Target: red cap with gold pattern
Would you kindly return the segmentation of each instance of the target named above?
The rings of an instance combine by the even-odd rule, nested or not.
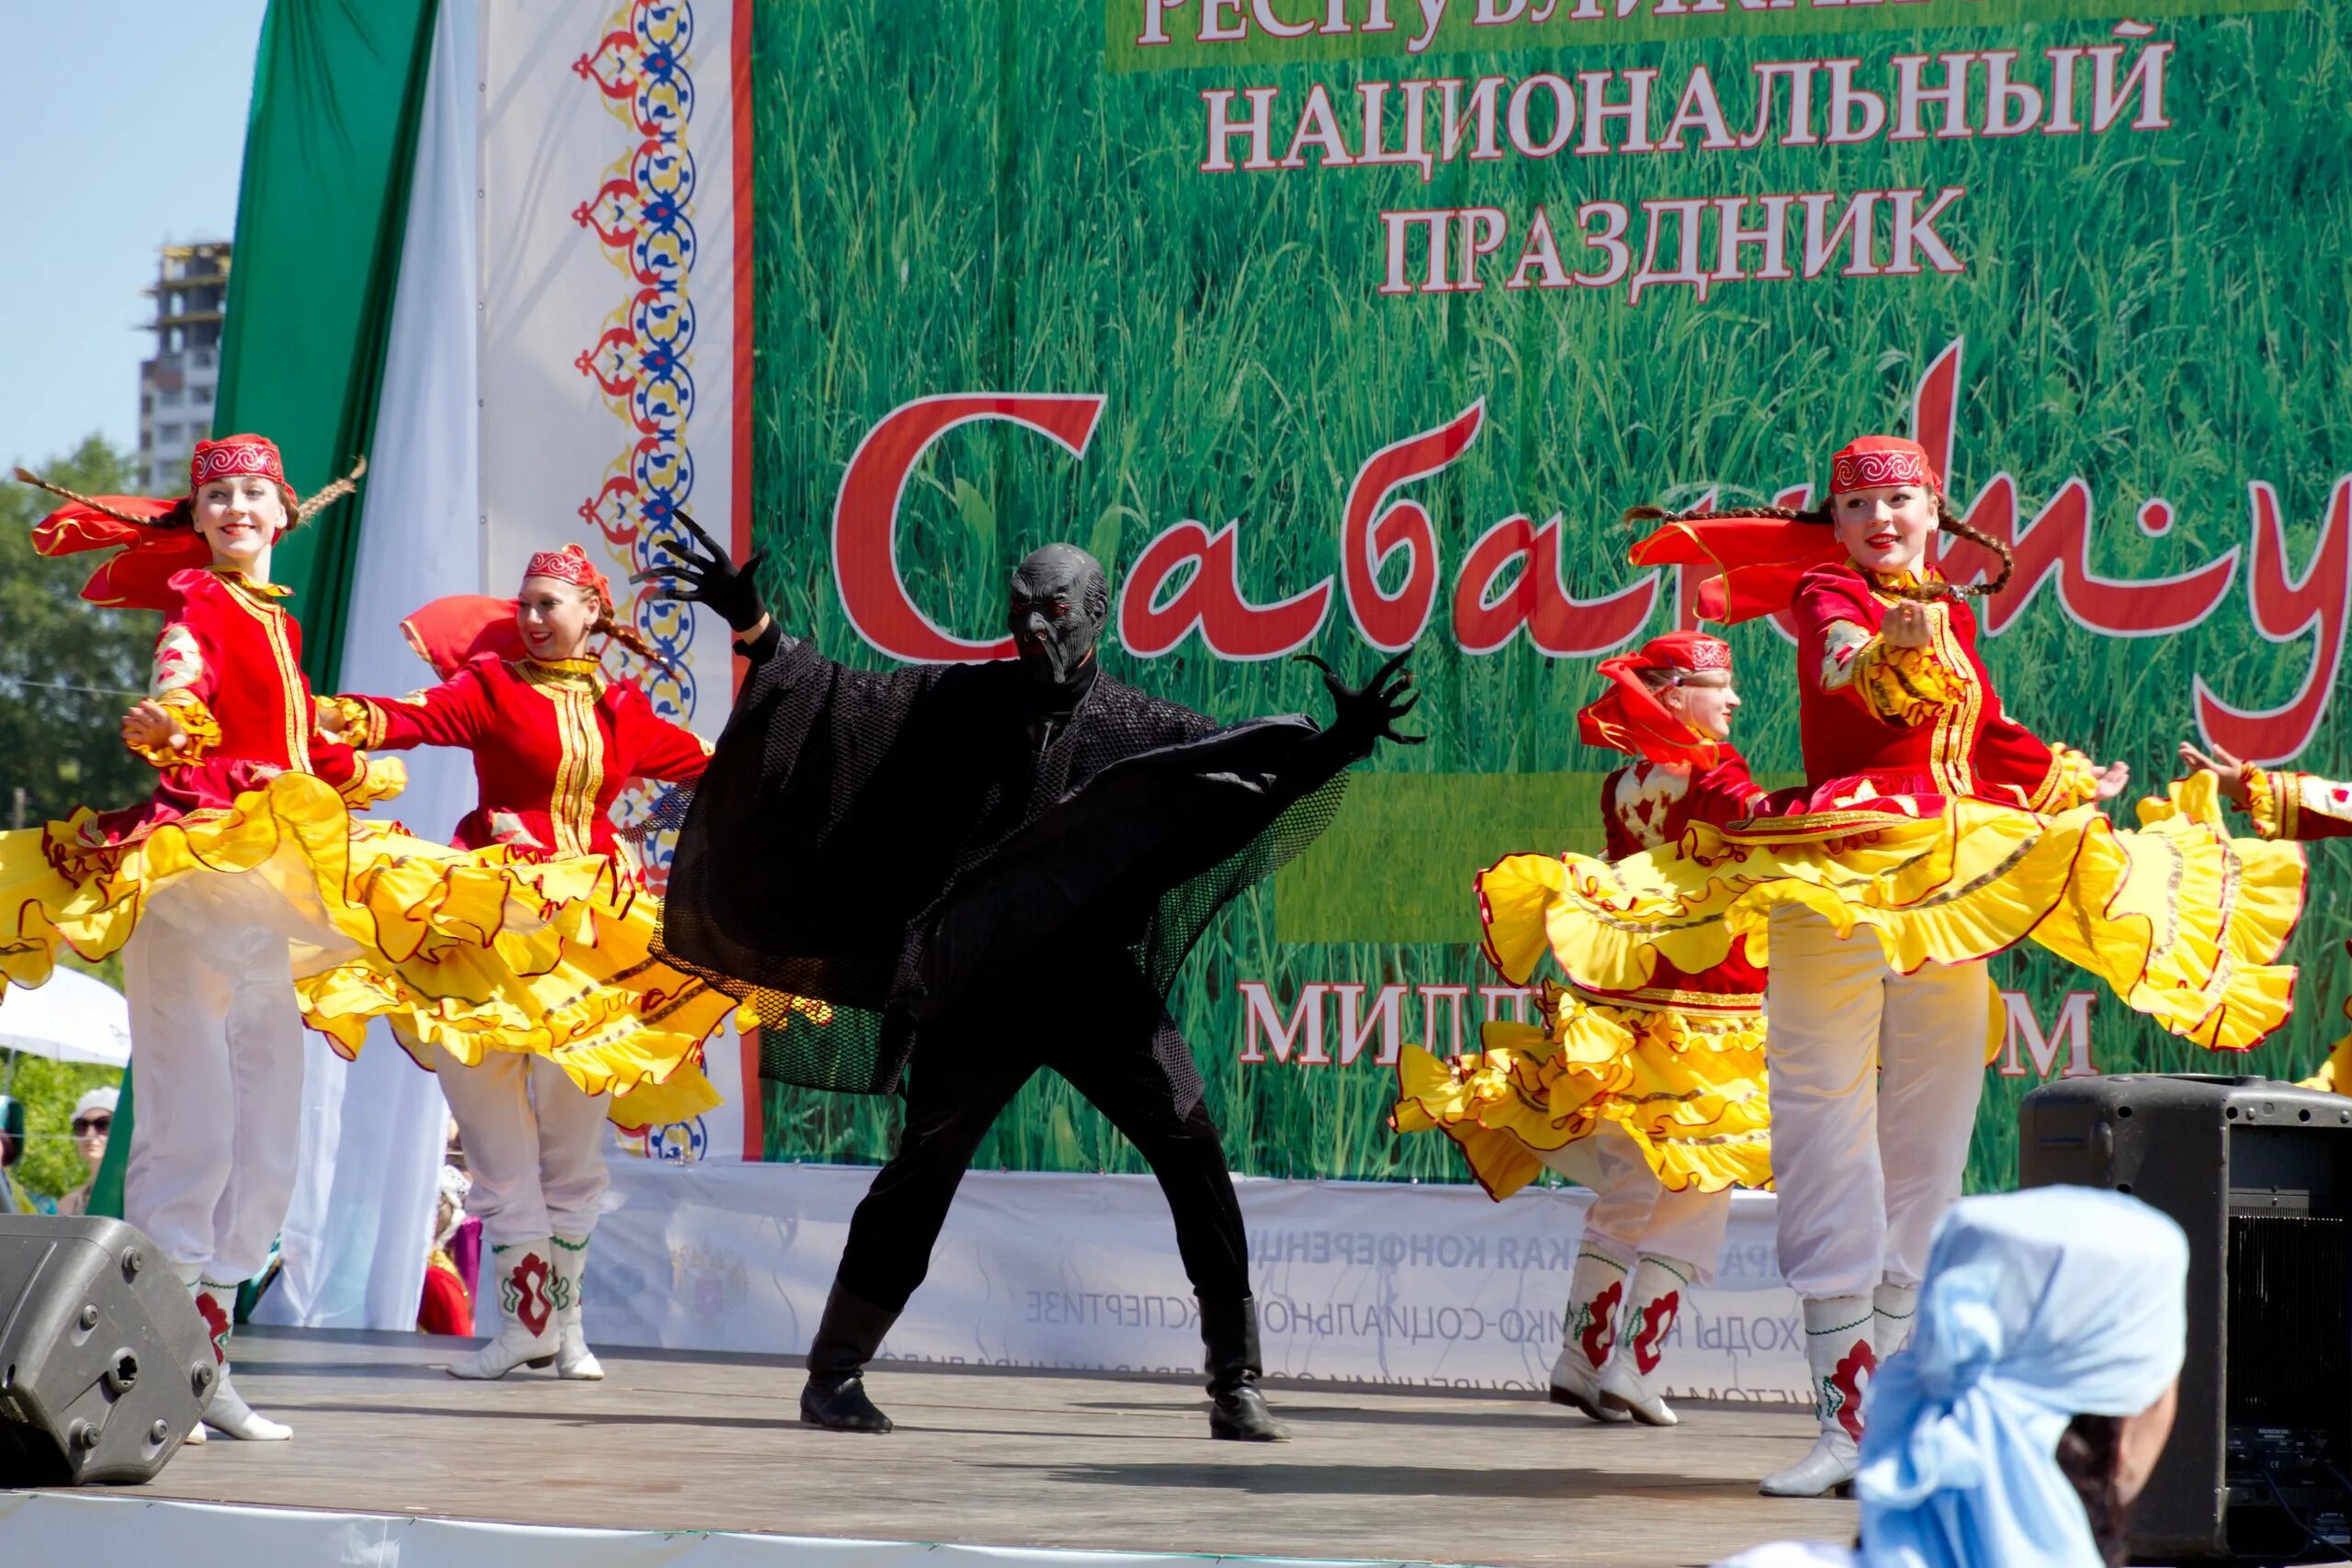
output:
[[[1642,671],[1694,673],[1732,670],[1732,649],[1724,640],[1699,631],[1676,631],[1651,639],[1637,652],[1601,661],[1598,671],[1611,683],[1611,691],[1578,713],[1579,733],[1585,743],[1659,761],[1711,768],[1717,760],[1719,745],[1668,711],[1641,678]]]
[[[210,481],[229,477],[260,475],[290,491],[279,450],[270,439],[254,434],[235,434],[217,440],[198,441],[190,457],[190,489],[192,492]]]
[[[1898,437],[1872,435],[1857,438],[1833,457],[1829,494],[1837,496],[1865,489],[1909,485],[1939,491],[1941,483],[1925,449],[1917,443]]]
[[[1604,670],[1609,663],[1624,663],[1637,667],[1693,672],[1731,670],[1733,650],[1726,640],[1695,629],[1673,631],[1650,639],[1636,654],[1603,663]]]
[[[560,550],[536,552],[529,558],[523,577],[548,577],[596,592],[608,606],[615,602],[608,580],[592,562],[580,545],[573,543],[565,545]]]

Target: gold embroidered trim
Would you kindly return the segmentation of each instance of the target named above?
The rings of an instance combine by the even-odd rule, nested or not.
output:
[[[311,713],[302,699],[304,689],[301,674],[286,633],[286,613],[267,597],[257,597],[263,591],[275,589],[276,597],[284,597],[288,591],[251,583],[242,574],[215,569],[236,591],[230,599],[262,626],[277,666],[280,694],[279,706],[290,769],[305,773],[313,773],[309,746]]]
[[[548,808],[557,855],[576,856],[590,853],[595,802],[604,780],[605,746],[597,719],[597,703],[604,679],[592,660],[541,661],[532,660],[514,667],[522,677],[550,702],[559,738],[559,761]]]

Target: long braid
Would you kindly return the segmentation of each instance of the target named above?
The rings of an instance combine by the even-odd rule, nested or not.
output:
[[[1998,572],[1990,583],[1953,585],[1957,592],[1981,598],[1990,597],[2005,589],[2014,574],[2016,564],[2014,554],[2008,544],[1971,525],[1960,517],[1939,495],[1938,502],[1938,524],[1941,530],[1974,544],[1998,557],[2002,564]]]
[[[1674,512],[1654,505],[1639,505],[1626,509],[1621,519],[1627,525],[1661,522],[1669,523],[1732,517],[1795,521],[1827,525],[1831,519],[1826,508],[1808,511],[1775,505],[1756,505],[1741,504],[1729,509],[1702,508]]]
[[[118,521],[148,527],[175,525],[164,517],[143,517],[121,511],[97,500],[45,479],[20,467],[13,469],[14,477],[19,481],[45,491],[74,504],[79,505]],[[187,519],[181,515],[176,525],[187,525]],[[186,512],[184,505],[168,516]]]
[[[635,629],[616,621],[610,602],[602,602],[600,615],[589,628],[591,635],[603,634],[657,667],[676,673],[676,666]]]
[[[294,506],[291,525],[299,526],[335,502],[356,491],[358,480],[368,472],[368,460],[362,456],[348,473],[324,486],[311,496]]]

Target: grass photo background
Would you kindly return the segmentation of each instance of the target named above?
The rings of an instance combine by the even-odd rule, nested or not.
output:
[[[1631,581],[1618,513],[1634,502],[1822,482],[1828,455],[1856,433],[1906,429],[1912,389],[1946,344],[1967,340],[1951,490],[1963,503],[1998,470],[2016,476],[2027,519],[2074,475],[2095,494],[2094,569],[2120,579],[2180,574],[2248,542],[2247,481],[2279,486],[2294,571],[2310,560],[2330,485],[2352,466],[2346,257],[2352,241],[2352,7],[2166,23],[2170,130],[1446,164],[1427,186],[1411,167],[1202,175],[1203,88],[1279,85],[1278,149],[1313,81],[1350,102],[1360,80],[1659,66],[1660,127],[1692,65],[1711,68],[1735,134],[1753,123],[1753,62],[1855,52],[1876,88],[1896,52],[2018,48],[2037,82],[2040,49],[2109,42],[2107,23],[2072,22],[1716,45],[1653,45],[1115,75],[1105,72],[1102,10],[1088,0],[854,0],[823,7],[761,0],[755,10],[755,481],[769,596],[784,625],[851,665],[883,662],[843,622],[826,535],[845,461],[875,421],[910,398],[950,391],[1104,392],[1109,402],[1085,460],[1008,425],[967,425],[934,446],[906,491],[899,562],[917,604],[960,636],[993,632],[1010,565],[1043,542],[1087,544],[1121,582],[1140,545],[1178,520],[1238,521],[1243,592],[1264,604],[1337,573],[1340,507],[1358,464],[1485,399],[1487,425],[1452,469],[1410,490],[1435,519],[1442,558],[1438,611],[1414,660],[1430,745],[1381,751],[1324,841],[1211,931],[1171,1000],[1200,1060],[1236,1170],[1272,1176],[1460,1179],[1450,1144],[1385,1130],[1394,1077],[1365,1055],[1350,1066],[1241,1066],[1238,980],[1268,980],[1286,1006],[1304,981],[1480,983],[1470,875],[1505,852],[1600,847],[1593,790],[1612,759],[1577,744],[1571,716],[1598,691],[1591,660],[1549,660],[1521,640],[1482,658],[1453,647],[1446,608],[1467,545],[1506,514],[1566,518],[1566,580],[1585,599]],[[1497,284],[1537,202],[1568,236],[1578,202],[1958,185],[1968,193],[1938,225],[1963,274],[1719,285],[1703,304],[1684,288],[1503,292],[1382,298],[1381,210],[1492,204],[1513,215]],[[2242,709],[2285,703],[2311,667],[2312,638],[2264,641],[2245,609],[2250,550],[2227,597],[2204,624],[2171,638],[2109,641],[2073,624],[2050,591],[1985,650],[2005,704],[2039,734],[2133,764],[2136,794],[2171,775],[2173,743],[2194,735],[2193,674]],[[2346,846],[2316,846],[2296,1020],[2254,1060],[2215,1060],[2102,997],[2092,1011],[2100,1068],[2307,1073],[2344,1027]],[[1222,663],[1193,638],[1158,660],[1103,650],[1114,674],[1225,719],[1325,706],[1315,671],[1292,662]],[[1140,1170],[1136,1154],[1058,1078],[1041,1074],[981,1147],[981,1168]],[[770,1157],[876,1161],[889,1151],[899,1103],[769,1089]],[[1799,769],[1790,647],[1762,624],[1733,630],[1746,703],[1735,739],[1762,774]],[[1969,1179],[1973,1190],[2014,1182],[2016,1103],[2039,1079],[1989,1077]],[[2025,951],[1995,963],[2049,1020],[2075,977],[2059,962]],[[1314,650],[1357,674],[1373,665],[1336,592]],[[2352,772],[2337,705],[2298,766]],[[2157,495],[2177,508],[2170,532],[2149,538],[2130,519]],[[1046,988],[1007,978],[1008,1014],[1049,1011]],[[1670,581],[1645,636],[1672,625]]]

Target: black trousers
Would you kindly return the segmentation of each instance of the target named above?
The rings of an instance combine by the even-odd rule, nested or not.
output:
[[[899,1312],[925,1278],[933,1246],[970,1159],[997,1116],[1040,1066],[1057,1070],[1135,1145],[1156,1176],[1170,1207],[1182,1259],[1196,1295],[1210,1301],[1237,1301],[1250,1293],[1246,1235],[1217,1129],[1206,1110],[1188,1058],[1173,1067],[1153,1050],[1153,1026],[1161,1018],[1155,998],[1147,1014],[1128,998],[1109,1008],[1070,1007],[1065,995],[1045,1009],[985,1018],[967,1016],[924,1030],[911,1060],[906,1120],[898,1150],[855,1210],[838,1273],[839,1284],[880,1307]]]

